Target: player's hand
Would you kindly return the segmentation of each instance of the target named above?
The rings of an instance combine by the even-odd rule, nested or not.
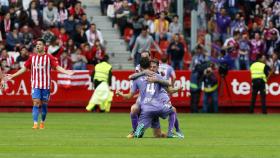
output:
[[[4,78],[1,80],[7,81],[8,80],[12,80],[13,78],[14,77],[10,74],[5,74]]]
[[[66,71],[67,75],[71,75],[70,76],[74,74],[75,72],[72,70],[68,70]]]
[[[123,93],[120,91],[118,90],[115,92],[116,96],[122,96]]]

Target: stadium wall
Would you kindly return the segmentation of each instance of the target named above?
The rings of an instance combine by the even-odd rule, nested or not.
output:
[[[69,77],[53,71],[52,74],[51,98],[49,106],[49,110],[55,112],[85,112],[85,108],[93,92],[92,84],[90,81],[90,71],[78,71],[71,77]],[[219,108],[220,112],[228,112],[232,113],[239,112],[248,112],[250,103],[251,91],[251,79],[249,71],[230,71],[228,75],[224,78],[221,78],[217,73],[219,80]],[[0,112],[27,112],[31,111],[32,100],[31,100],[30,71],[21,76],[7,83],[6,89],[0,92]],[[175,82],[175,87],[183,87],[178,93],[172,95],[172,104],[177,108],[179,112],[189,112],[190,90],[190,71],[176,71],[177,78]],[[280,76],[271,76],[267,85],[267,104],[269,112],[280,112]],[[111,87],[113,91],[120,90],[128,92],[130,87],[131,82],[127,79],[129,75],[133,73],[133,71],[114,71],[113,74]],[[111,111],[114,112],[127,112],[130,110],[130,106],[135,102],[135,99],[127,100],[114,96]],[[258,112],[260,109],[260,105],[258,101],[257,108]]]

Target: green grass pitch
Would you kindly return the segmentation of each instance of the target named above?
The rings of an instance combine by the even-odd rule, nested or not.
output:
[[[158,139],[152,138],[152,132],[149,128],[142,139],[127,139],[126,136],[129,132],[131,128],[129,114],[122,114],[74,113],[50,113],[47,118],[46,129],[42,130],[31,130],[32,122],[31,113],[0,113],[0,158],[26,158],[34,157],[55,158],[61,158],[65,157],[70,158],[269,158],[280,158],[280,115],[252,115],[238,114],[234,115],[230,114],[206,115],[201,115],[179,114],[179,119],[181,127],[185,135],[185,139]],[[167,126],[167,120],[161,120],[162,127],[166,132]]]

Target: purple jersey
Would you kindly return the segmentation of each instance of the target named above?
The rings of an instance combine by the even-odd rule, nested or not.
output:
[[[158,70],[161,75],[162,75],[165,80],[169,80],[171,77],[175,75],[175,71],[174,70],[170,65],[166,64],[160,64],[159,66],[159,70]]]
[[[147,80],[147,76],[142,76],[137,79],[133,81],[133,84],[131,90],[132,93],[136,93],[137,90],[139,90],[141,98],[140,102],[141,108],[141,110],[146,111],[157,111],[157,110],[162,108],[164,102],[169,101],[169,97],[164,89],[160,84],[156,83],[149,83]],[[158,74],[156,74],[156,77],[161,80],[163,80],[163,78]]]

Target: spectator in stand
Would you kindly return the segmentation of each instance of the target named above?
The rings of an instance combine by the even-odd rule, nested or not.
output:
[[[66,51],[64,51],[60,56],[59,61],[59,65],[65,69],[68,70],[72,69],[72,63],[71,59]]]
[[[26,47],[22,47],[20,51],[20,55],[17,57],[16,62],[16,63],[20,65],[19,66],[21,69],[24,65],[25,61],[27,61],[29,57],[29,52],[27,48]]]
[[[6,47],[8,51],[19,51],[19,47],[20,49],[22,39],[20,38],[19,33],[17,28],[13,28],[11,33],[10,31],[7,35],[6,43]]]
[[[95,65],[101,62],[105,55],[105,51],[104,46],[103,48],[99,40],[96,40],[94,45],[92,49],[92,52],[94,56],[94,59],[93,64]]]
[[[67,35],[66,31],[64,27],[61,27],[60,30],[60,32],[58,36],[57,36],[60,41],[61,39],[61,41],[64,47],[65,45],[66,47],[67,42],[69,38],[68,33]]]
[[[87,64],[95,64],[92,62],[96,59],[93,58],[95,58],[93,52],[90,48],[90,45],[87,43],[83,45],[82,50],[82,54],[85,55],[86,58],[88,62]]]
[[[46,27],[53,26],[57,26],[58,22],[58,12],[57,7],[54,6],[54,4],[52,0],[50,0],[49,2],[48,0],[48,4],[43,10],[43,22]]]
[[[132,25],[133,30],[133,34],[129,42],[128,47],[129,45],[129,50],[132,50],[134,44],[136,39],[141,33],[142,28],[144,25],[144,19],[137,15],[133,15],[131,23]]]
[[[254,37],[255,38],[251,40],[250,43],[250,62],[251,62],[250,64],[256,61],[256,58],[258,54],[262,54],[264,51],[265,46],[263,40],[261,38],[260,33],[256,32]]]
[[[88,61],[87,60],[85,56],[81,54],[83,53],[82,52],[80,48],[79,48],[77,49],[76,49],[75,53],[71,54],[71,59],[73,64],[72,67],[73,70],[86,70],[86,65]]]
[[[74,16],[74,19],[78,21],[79,21],[80,18],[81,20],[81,16],[85,13],[82,7],[81,6],[81,2],[79,1],[77,1],[74,6],[70,7],[69,10],[69,14]]]
[[[72,38],[74,42],[77,47],[80,47],[81,44],[86,43],[87,43],[87,37],[84,30],[83,30],[81,25],[76,25],[76,32],[75,30],[72,34]]]
[[[249,58],[250,46],[250,42],[247,34],[245,32],[242,36],[241,40],[239,40],[239,64],[240,70],[249,70],[250,63]]]
[[[261,34],[261,31],[257,23],[255,22],[254,22],[251,29],[249,29],[249,38],[251,39],[255,38],[255,33],[257,33]]]
[[[29,24],[29,20],[28,13],[25,11],[21,9],[19,12],[21,13],[17,14],[18,15],[17,18],[18,27],[21,28],[25,25],[28,25]]]
[[[266,29],[264,29],[264,33],[265,47],[265,55],[267,56],[271,56],[273,53],[273,51],[275,47],[274,42],[275,44],[278,39],[279,35],[279,31],[275,28],[273,23],[271,20],[269,23],[269,27]]]
[[[74,39],[69,38],[66,45],[65,50],[66,52],[67,50],[68,55],[73,54],[77,48],[73,40]]]
[[[0,26],[2,38],[5,39],[6,39],[6,35],[14,28],[14,21],[11,20],[11,15],[10,13],[6,13],[3,20],[1,20]]]
[[[159,41],[163,39],[168,39],[169,41],[171,40],[167,38],[169,38],[168,35],[169,23],[165,18],[165,12],[161,12],[160,15],[159,19],[155,19],[154,23],[155,33],[155,39],[157,43],[161,42]]]
[[[116,23],[117,23],[120,30],[120,34],[122,38],[123,37],[125,28],[126,28],[128,24],[127,20],[129,19],[131,13],[130,9],[128,5],[128,1],[126,0],[124,0],[122,4],[122,7],[120,9],[116,10],[115,15],[116,19]]]
[[[174,15],[173,18],[173,22],[170,23],[169,28],[169,38],[172,39],[172,37],[176,34],[183,35],[182,24],[179,23],[178,18],[179,18],[178,15]]]
[[[9,9],[9,0],[0,0],[0,5],[1,3],[0,8],[1,12],[0,10],[1,13],[6,13]]]
[[[273,16],[272,7],[271,9],[270,7],[266,9],[266,14],[264,14],[264,20],[263,18],[264,24],[264,28],[269,28],[270,26],[269,22],[272,21],[274,14]]]
[[[67,9],[66,9],[63,1],[60,1],[58,5],[58,25],[60,26],[64,26],[65,19],[66,21],[68,17],[68,13]]]
[[[74,16],[73,15],[69,15],[68,19],[66,21],[65,19],[64,25],[65,31],[66,29],[67,34],[71,34],[72,33],[75,31],[76,21],[75,23]]]
[[[96,29],[96,26],[93,22],[90,26],[90,27],[86,32],[87,40],[91,47],[93,47],[96,40],[99,40],[103,46],[104,44],[104,42],[103,37],[101,31],[100,31]]]
[[[198,0],[198,6],[197,10],[198,20],[198,26],[200,26],[199,28],[203,30],[207,29],[206,28],[206,10],[207,12],[206,4],[205,0]]]
[[[173,37],[174,41],[170,43],[167,49],[167,52],[171,59],[171,66],[176,70],[183,70],[183,63],[184,51],[184,47],[183,43],[178,39],[180,39],[179,34],[175,34]]]
[[[42,24],[42,14],[40,10],[39,11],[39,6],[37,2],[36,1],[32,1],[29,6],[28,11],[29,25],[32,29],[32,32],[34,36],[34,38],[38,38],[41,37],[42,34],[40,26],[41,28]]]
[[[146,26],[144,26],[141,33],[137,38],[134,46],[132,51],[131,58],[134,59],[134,65],[136,66],[140,63],[141,53],[144,51],[150,51],[151,45],[153,44],[157,50],[158,52],[158,53],[162,54],[162,52],[158,45],[156,43],[153,39],[148,33],[148,27]]]
[[[235,31],[233,35],[233,37],[228,38],[224,43],[223,48],[227,50],[228,53],[234,61],[235,63],[235,68],[236,70],[240,70],[240,65],[238,55],[239,57],[239,46],[238,42],[240,38],[240,33],[239,31]]]
[[[75,5],[78,1],[79,0],[64,0],[65,8],[69,8]]]
[[[107,11],[108,5],[113,4],[113,0],[100,0],[100,5],[101,13],[102,15],[106,15]]]
[[[152,0],[142,0],[142,2],[139,6],[139,9],[138,14],[141,15],[147,14],[150,15],[154,15],[155,12],[153,6]]]
[[[49,47],[48,45],[47,53],[52,55],[58,59],[59,59],[59,58],[64,51],[64,49],[62,45],[63,44],[59,42],[61,41],[55,37],[51,40]]]
[[[229,28],[231,20],[231,18],[230,17],[226,15],[226,11],[223,7],[220,12],[216,14],[216,18],[218,33],[220,40],[225,41],[229,33],[230,28]]]
[[[26,26],[23,26],[22,31],[23,32],[19,33],[19,36],[22,41],[21,40],[21,44],[22,44],[30,51],[32,50],[33,40],[33,36],[29,29],[28,25],[24,25]]]
[[[15,60],[11,55],[10,57],[7,51],[8,50],[3,49],[1,52],[1,57],[0,58],[2,62],[5,61],[6,62],[5,65],[10,68],[13,69],[18,69],[18,65],[16,63],[15,65]]]
[[[51,27],[47,27],[45,31],[43,31],[42,38],[46,43],[46,45],[49,45],[53,38],[54,40],[55,36],[51,30]]]
[[[1,68],[0,68],[4,74],[5,73],[6,73],[10,71],[11,69],[11,68],[8,64],[7,66],[7,62],[4,58],[3,60],[0,60]]]
[[[153,0],[153,2],[155,13],[168,12],[170,4],[170,0]]]
[[[143,22],[145,27],[146,25],[148,28],[148,32],[153,38],[154,36],[154,23],[152,19],[151,21],[149,14],[144,14],[144,22]]]
[[[87,19],[87,15],[86,14],[82,14],[81,18],[79,22],[79,23],[82,27],[83,30],[85,30],[89,29],[90,25],[90,23]]]

